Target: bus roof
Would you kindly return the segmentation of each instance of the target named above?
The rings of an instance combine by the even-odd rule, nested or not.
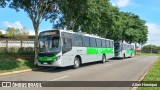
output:
[[[68,30],[58,29],[55,29],[51,30],[41,31],[44,32],[50,31],[59,30],[61,32],[72,33],[73,34],[77,34],[85,36],[97,38],[102,39],[113,41],[112,39],[108,39],[100,37],[96,35],[91,34],[93,35],[89,34],[87,34],[80,32],[75,32],[72,30]]]
[[[133,45],[134,46],[132,42],[131,44],[124,42],[126,43],[118,42],[113,42],[116,44],[122,44],[129,45]]]

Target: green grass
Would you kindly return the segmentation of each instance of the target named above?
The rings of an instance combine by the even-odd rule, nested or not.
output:
[[[8,55],[0,55],[0,73],[11,72],[21,70],[29,69],[36,68],[36,66],[34,64],[34,56],[32,55],[16,55],[12,56]]]
[[[150,53],[137,53],[137,55],[144,56],[160,56],[160,54]]]
[[[160,81],[160,57],[155,64],[151,69],[147,75],[145,77],[143,81]],[[139,87],[138,90],[160,90],[160,87]]]

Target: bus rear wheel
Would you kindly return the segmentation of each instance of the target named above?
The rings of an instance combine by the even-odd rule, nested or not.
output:
[[[73,68],[76,69],[80,67],[80,59],[77,57],[75,57],[74,62]]]
[[[126,58],[124,53],[123,58],[124,60]]]
[[[104,54],[102,57],[102,63],[105,63],[106,61],[106,56]]]

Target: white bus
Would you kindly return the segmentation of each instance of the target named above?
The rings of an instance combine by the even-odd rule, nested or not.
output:
[[[73,66],[74,68],[78,68],[81,64],[98,61],[102,61],[103,63],[108,59],[114,57],[114,41],[109,39],[101,38],[97,36],[85,34],[82,34],[71,31],[59,30],[51,30],[47,31],[44,31],[39,34],[38,43],[38,49],[37,58],[35,61],[35,63],[39,66],[51,66],[60,67]]]
[[[130,57],[134,56],[134,45],[125,43],[115,42],[114,45],[115,50],[114,48],[115,52],[115,57],[122,58]]]

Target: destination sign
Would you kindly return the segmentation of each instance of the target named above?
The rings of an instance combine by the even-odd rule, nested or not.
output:
[[[42,32],[41,31],[40,36],[46,36],[53,35],[51,36],[57,35],[60,33],[57,31],[45,31],[47,32]]]

